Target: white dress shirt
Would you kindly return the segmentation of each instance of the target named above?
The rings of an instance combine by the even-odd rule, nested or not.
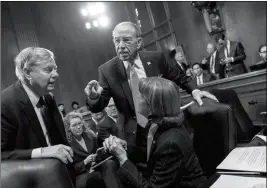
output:
[[[107,115],[116,123],[117,122],[116,118],[112,118],[114,117]]]
[[[216,50],[212,55],[210,59],[210,69],[211,73],[215,74],[215,64]]]
[[[199,85],[203,84],[203,72],[200,76],[196,76],[197,80],[197,85]]]
[[[45,124],[44,120],[41,113],[41,109],[37,107],[37,103],[39,102],[40,98],[40,96],[39,96],[35,93],[27,86],[23,83],[22,84],[22,85],[28,96],[33,106],[35,111],[40,124],[46,140],[48,146],[52,146],[51,145]],[[41,155],[41,148],[36,148],[38,149],[33,149],[31,156],[31,158],[39,158]]]
[[[224,53],[226,58],[227,57],[231,58],[231,62],[234,62],[234,58],[232,57],[230,57],[230,42],[231,41],[227,40],[227,44],[226,47],[228,48],[224,48]]]

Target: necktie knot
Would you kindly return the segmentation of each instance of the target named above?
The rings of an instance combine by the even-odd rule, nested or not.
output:
[[[44,101],[43,97],[40,97],[40,98],[36,106],[40,108],[41,107],[45,105],[45,101]]]

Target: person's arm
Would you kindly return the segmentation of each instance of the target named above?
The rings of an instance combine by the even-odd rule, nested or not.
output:
[[[237,56],[233,57],[232,56],[232,60],[231,64],[236,64],[240,62],[241,61],[245,60],[246,58],[245,50],[243,46],[239,41],[236,48],[236,52]]]
[[[17,124],[16,119],[16,118],[6,105],[2,103],[1,106],[1,158],[2,160],[13,159],[31,159],[32,149],[15,149],[15,145],[17,141],[18,122]]]
[[[183,89],[187,91],[187,93],[191,94],[193,90],[199,89],[198,88],[195,80],[185,74],[174,60],[175,59],[171,58],[167,61],[164,55],[165,54],[161,54],[161,58],[159,66],[161,71],[163,71],[163,77],[164,77],[174,82],[178,85]]]
[[[149,179],[145,179],[134,164],[130,160],[126,160],[121,166],[118,172],[119,174],[128,180],[130,184],[131,184],[135,187],[146,188],[150,187],[157,188],[162,188],[173,187],[176,181],[181,178],[184,166],[182,162],[182,154],[179,149],[177,145],[170,142],[158,150],[157,155],[157,159],[154,166],[153,172]]]
[[[107,105],[111,97],[110,90],[110,88],[108,84],[107,80],[102,71],[100,66],[99,70],[98,68],[99,74],[99,82],[103,90],[100,95],[96,98],[92,99],[89,97],[88,98],[88,102],[90,110],[91,111],[94,113],[101,112]]]

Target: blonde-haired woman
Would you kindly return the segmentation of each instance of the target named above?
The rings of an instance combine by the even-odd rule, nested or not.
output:
[[[115,170],[116,164],[112,161],[108,161],[99,167],[99,168],[92,172],[91,173],[90,168],[96,157],[97,157],[95,153],[98,148],[96,136],[93,131],[88,128],[81,114],[76,112],[70,112],[64,119],[65,129],[68,141],[74,153],[74,157],[73,158],[76,175],[76,188],[96,187],[100,188],[104,187],[109,188],[118,188],[118,183],[115,174]]]
[[[203,175],[203,173],[197,157],[194,152],[193,144],[187,131],[182,123],[183,119],[183,114],[180,110],[181,102],[179,90],[178,86],[174,83],[168,80],[158,77],[151,77],[140,80],[139,89],[141,94],[140,99],[140,104],[139,113],[148,118],[149,122],[147,125],[148,130],[147,143],[147,166],[145,171],[145,175],[139,172],[138,168],[128,158],[125,149],[122,147],[120,139],[112,136],[105,140],[103,145],[119,160],[121,168],[120,171],[120,177],[123,179],[127,179],[133,187],[144,188],[152,187],[155,188],[171,188],[175,187],[184,188],[191,188],[196,187],[206,179]]]

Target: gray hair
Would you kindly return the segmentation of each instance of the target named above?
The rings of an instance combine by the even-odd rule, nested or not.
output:
[[[136,34],[136,37],[140,37],[141,35],[141,31],[139,27],[135,24],[131,22],[127,21],[123,22],[122,22],[116,25],[112,33],[113,38],[114,36],[114,31],[119,27],[127,25],[132,27],[134,30]]]
[[[16,57],[14,60],[15,64],[15,73],[17,77],[20,81],[24,81],[24,78],[23,69],[26,67],[30,69],[32,66],[36,65],[37,62],[44,61],[54,61],[54,53],[49,50],[44,48],[36,47],[30,47],[23,49]]]

